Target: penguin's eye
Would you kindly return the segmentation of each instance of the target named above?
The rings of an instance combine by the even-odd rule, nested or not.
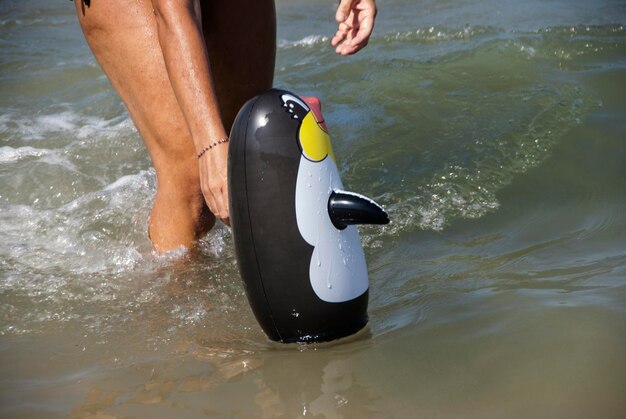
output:
[[[302,120],[309,111],[309,107],[299,98],[295,96],[288,94],[284,94],[281,98],[283,102],[283,108],[290,114],[293,119]]]

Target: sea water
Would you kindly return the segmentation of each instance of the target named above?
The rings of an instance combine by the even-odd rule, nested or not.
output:
[[[251,314],[238,273],[229,229],[219,225],[201,242],[198,254],[154,255],[146,234],[148,214],[155,191],[155,175],[145,149],[125,109],[85,45],[70,2],[57,0],[0,3],[0,416],[5,417],[525,417],[626,417],[626,5],[623,0],[459,0],[381,0],[375,32],[367,48],[351,58],[338,57],[328,43],[334,32],[335,1],[278,1],[276,86],[321,98],[345,187],[376,199],[389,210],[391,225],[361,229],[370,277],[370,323],[366,330],[343,342],[304,346],[269,343]]]

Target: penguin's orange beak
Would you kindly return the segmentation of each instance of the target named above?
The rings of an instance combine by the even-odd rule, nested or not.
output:
[[[321,129],[327,133],[329,133],[323,117],[321,109],[321,102],[319,98],[315,97],[306,97],[302,96],[301,98],[308,104],[310,108],[313,113],[316,120]]]

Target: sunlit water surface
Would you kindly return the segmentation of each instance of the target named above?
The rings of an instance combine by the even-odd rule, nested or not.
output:
[[[321,97],[345,185],[383,203],[394,222],[387,227],[361,229],[370,275],[370,323],[368,329],[343,342],[312,346],[280,345],[267,341],[250,311],[237,269],[229,230],[218,226],[201,244],[199,254],[154,256],[145,232],[155,187],[155,176],[145,149],[125,110],[84,43],[68,1],[0,2],[0,416],[5,417],[300,417],[626,417],[626,5],[622,0],[440,1],[393,0],[381,2],[377,28],[368,48],[352,58],[337,58],[328,42],[334,31],[334,1],[280,1],[276,86]]]

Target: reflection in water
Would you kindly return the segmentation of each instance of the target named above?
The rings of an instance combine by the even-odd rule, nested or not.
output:
[[[240,404],[235,410],[244,415],[267,418],[282,417],[315,417],[319,415],[330,418],[351,417],[355,415],[376,416],[395,408],[397,412],[400,405],[389,398],[385,399],[373,389],[360,383],[355,372],[354,355],[369,347],[370,343],[361,339],[343,343],[339,346],[311,347],[295,346],[269,348],[265,351],[233,354],[216,353],[210,349],[192,345],[187,348],[184,356],[159,363],[158,367],[147,365],[127,371],[119,371],[115,378],[116,384],[109,389],[101,382],[90,388],[86,393],[84,402],[72,411],[75,416],[99,415],[106,412],[122,415],[129,415],[136,410],[136,405],[150,406],[149,412],[157,417],[167,417],[170,409],[191,398],[204,401],[190,412],[220,415],[232,410],[225,405],[229,399],[242,399],[253,400],[254,404]],[[227,400],[213,394],[232,385],[238,388],[236,394],[226,396]],[[120,383],[125,377],[131,379],[121,388]]]

